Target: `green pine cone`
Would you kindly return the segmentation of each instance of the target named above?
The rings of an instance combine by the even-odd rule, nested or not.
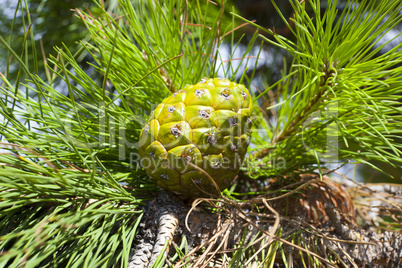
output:
[[[184,199],[196,198],[203,196],[214,195],[218,193],[214,184],[205,172],[209,174],[221,190],[227,188],[236,176],[242,163],[248,147],[252,112],[252,100],[249,92],[244,85],[239,85],[228,80],[215,78],[216,79],[204,79],[195,85],[189,85],[166,99],[152,112],[145,127],[141,130],[139,151],[141,158],[141,162],[147,173],[159,187],[171,191]]]

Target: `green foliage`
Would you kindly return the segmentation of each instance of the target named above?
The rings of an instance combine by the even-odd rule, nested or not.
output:
[[[372,160],[401,165],[401,146],[397,141],[401,134],[402,62],[401,44],[389,49],[390,42],[380,44],[381,37],[402,21],[400,1],[350,1],[339,15],[336,7],[337,1],[328,1],[324,14],[319,1],[291,1],[295,12],[290,21],[285,20],[294,35],[295,42],[250,22],[262,31],[267,31],[273,38],[253,34],[238,66],[234,61],[224,62],[219,52],[224,41],[233,57],[242,37],[233,33],[240,21],[226,11],[234,9],[224,1],[220,7],[209,1],[137,1],[119,0],[118,5],[102,6],[103,1],[93,2],[96,14],[77,9],[76,13],[85,25],[91,39],[80,43],[79,49],[59,43],[49,58],[45,76],[38,74],[38,46],[33,42],[35,29],[25,27],[24,37],[17,39],[0,37],[0,42],[18,68],[18,74],[13,78],[7,70],[1,70],[0,125],[1,146],[0,165],[0,266],[75,266],[80,267],[125,266],[142,216],[141,206],[157,189],[139,165],[136,155],[139,132],[153,106],[172,93],[207,76],[214,77],[220,69],[228,78],[242,77],[239,82],[254,83],[254,70],[249,77],[239,66],[249,60],[248,55],[258,38],[286,50],[293,58],[293,62],[280,81],[268,87],[255,98],[257,103],[265,98],[274,103],[268,110],[257,111],[253,143],[248,163],[252,175],[261,176],[282,175],[321,169],[331,163],[351,159],[365,164]],[[88,54],[94,61],[89,65],[99,73],[93,77],[78,60]],[[264,254],[267,264],[278,254],[279,242],[275,242]],[[246,258],[241,251],[234,254],[233,262],[244,262]],[[176,257],[185,255],[188,251],[187,245],[182,245]],[[24,9],[27,21],[29,25],[29,10]],[[17,40],[23,47],[15,47]],[[28,58],[31,54],[33,63]]]
[[[40,0],[18,1],[11,1],[5,0],[0,4],[6,8],[0,9],[0,33],[14,50],[24,61],[31,71],[36,73],[42,77],[45,76],[46,63],[43,59],[43,56],[54,52],[54,46],[64,43],[73,51],[77,49],[79,40],[87,38],[84,23],[75,17],[72,9],[77,8],[90,10],[93,15],[98,16],[100,10],[90,1],[83,1],[79,3],[73,0],[59,1]],[[18,65],[13,61],[11,53],[4,47],[0,45],[0,51],[4,61],[0,62],[0,67],[3,68],[7,66],[7,75],[8,79],[14,82],[20,79],[21,73]],[[117,1],[108,1],[110,6]],[[13,5],[17,8],[13,12]]]
[[[260,121],[260,127],[266,135],[255,135],[254,141],[259,152],[250,160],[254,173],[261,175],[276,175],[290,173],[295,171],[308,172],[312,169],[319,169],[332,163],[352,159],[358,162],[372,165],[369,161],[376,160],[396,165],[402,164],[401,151],[402,147],[398,141],[402,133],[402,111],[400,104],[402,97],[402,45],[391,46],[392,40],[380,43],[382,37],[402,21],[400,1],[389,1],[377,3],[373,1],[348,1],[342,13],[337,12],[337,1],[328,1],[326,11],[322,13],[319,1],[309,1],[305,3],[291,0],[295,13],[289,22],[284,20],[289,26],[296,40],[295,42],[255,25],[271,34],[272,39],[261,36],[264,40],[289,52],[294,59],[287,75],[259,95],[257,99],[264,98],[268,91],[274,91],[276,103],[268,109],[272,113]],[[263,157],[263,164],[254,164]]]
[[[14,40],[7,40],[0,36],[0,43],[9,52],[20,71],[15,82],[7,72],[1,73],[0,124],[1,145],[0,165],[0,238],[0,266],[70,266],[75,267],[126,266],[128,258],[142,213],[141,206],[157,189],[139,165],[137,154],[138,134],[153,105],[158,104],[163,98],[187,84],[197,82],[203,77],[213,75],[217,48],[223,40],[222,36],[233,29],[232,20],[221,23],[222,15],[220,8],[208,2],[191,1],[133,1],[120,0],[114,8],[105,9],[100,2],[94,2],[100,17],[76,9],[76,14],[85,23],[91,38],[90,42],[82,41],[80,49],[75,51],[69,45],[59,44],[54,55],[49,56],[45,80],[25,57],[28,51],[22,56],[13,48]],[[92,78],[77,59],[86,54],[90,55],[95,63],[90,63],[104,78],[98,83],[98,75]],[[34,43],[25,38],[23,45],[32,49],[31,53],[39,55]],[[23,10],[30,16],[29,10]],[[31,59],[36,63],[36,56]]]

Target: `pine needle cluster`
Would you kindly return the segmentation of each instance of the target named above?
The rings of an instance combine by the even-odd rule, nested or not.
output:
[[[373,160],[400,166],[402,162],[400,139],[402,132],[402,44],[393,45],[392,40],[381,42],[382,38],[402,23],[402,4],[398,1],[348,1],[340,13],[337,1],[328,1],[323,7],[319,0],[291,1],[295,14],[288,20],[277,10],[292,33],[292,38],[286,38],[241,17],[233,6],[225,1],[218,4],[213,1],[138,1],[120,0],[107,6],[101,1],[94,1],[99,13],[98,18],[83,10],[75,10],[78,19],[85,23],[90,40],[80,42],[80,49],[73,51],[61,43],[46,60],[45,77],[40,76],[36,66],[28,62],[27,53],[40,54],[32,28],[26,29],[23,51],[15,51],[10,40],[0,36],[0,43],[10,53],[8,64],[15,63],[19,69],[17,80],[11,79],[4,70],[0,70],[0,149],[0,267],[51,267],[95,267],[106,266],[127,267],[129,256],[142,216],[144,202],[153,198],[158,190],[140,166],[137,151],[139,133],[149,113],[163,98],[204,77],[212,77],[221,71],[230,79],[238,78],[252,89],[255,73],[239,68],[242,64],[249,65],[249,53],[257,41],[261,42],[259,52],[267,44],[281,48],[291,55],[293,62],[283,72],[283,78],[255,94],[255,104],[269,100],[269,109],[256,110],[256,121],[245,169],[250,177],[263,178],[315,171],[321,175],[332,165],[351,160],[373,166]],[[237,62],[223,59],[219,49],[227,45],[232,58],[243,37],[241,30],[245,24],[255,26],[256,31]],[[82,68],[78,61],[85,54],[94,61],[89,65],[99,74],[96,78]],[[27,2],[22,8],[31,24]],[[188,252],[183,245],[180,257]],[[245,258],[243,252],[239,251],[238,258]]]

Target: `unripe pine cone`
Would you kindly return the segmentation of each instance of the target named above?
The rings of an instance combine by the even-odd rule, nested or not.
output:
[[[249,92],[244,85],[237,84],[225,79],[205,79],[195,85],[188,85],[159,104],[149,117],[147,123],[140,133],[140,145],[139,149],[142,166],[146,169],[147,173],[159,187],[172,192],[184,199],[190,199],[205,196],[218,194],[217,188],[211,180],[211,177],[221,191],[227,188],[236,176],[242,163],[250,141],[249,135],[252,122],[252,100]]]

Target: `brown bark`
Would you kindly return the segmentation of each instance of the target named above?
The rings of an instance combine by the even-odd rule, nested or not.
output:
[[[367,218],[368,212],[366,211],[373,204],[367,204],[377,198],[387,196],[386,201],[375,205],[389,210],[402,207],[401,188],[397,187],[374,190],[367,186],[361,185],[348,186],[345,190],[342,186],[327,179],[321,181],[314,177],[304,177],[303,184],[299,184],[286,197],[267,195],[241,202],[223,199],[217,200],[208,199],[200,200],[191,206],[162,191],[156,200],[147,204],[139,242],[134,256],[149,260],[159,254],[158,250],[143,250],[145,242],[154,246],[160,230],[161,215],[173,214],[178,223],[178,229],[169,233],[177,243],[184,235],[188,241],[190,262],[195,268],[204,265],[226,266],[235,249],[246,249],[245,253],[250,260],[253,255],[261,257],[260,251],[266,249],[275,241],[280,241],[288,261],[296,267],[303,267],[303,262],[309,266],[314,264],[308,256],[313,256],[320,265],[330,267],[402,267],[402,236],[400,232],[380,229]],[[283,262],[282,257],[278,257],[275,261],[280,267]],[[178,267],[185,263],[183,259],[174,264]],[[286,202],[291,204],[291,209],[283,209]],[[396,221],[400,220],[401,210],[395,216]],[[167,259],[175,253],[172,248]],[[381,216],[381,208],[376,215]],[[353,193],[351,198],[347,192]],[[363,220],[361,213],[366,216]],[[370,199],[366,198],[369,192]]]

